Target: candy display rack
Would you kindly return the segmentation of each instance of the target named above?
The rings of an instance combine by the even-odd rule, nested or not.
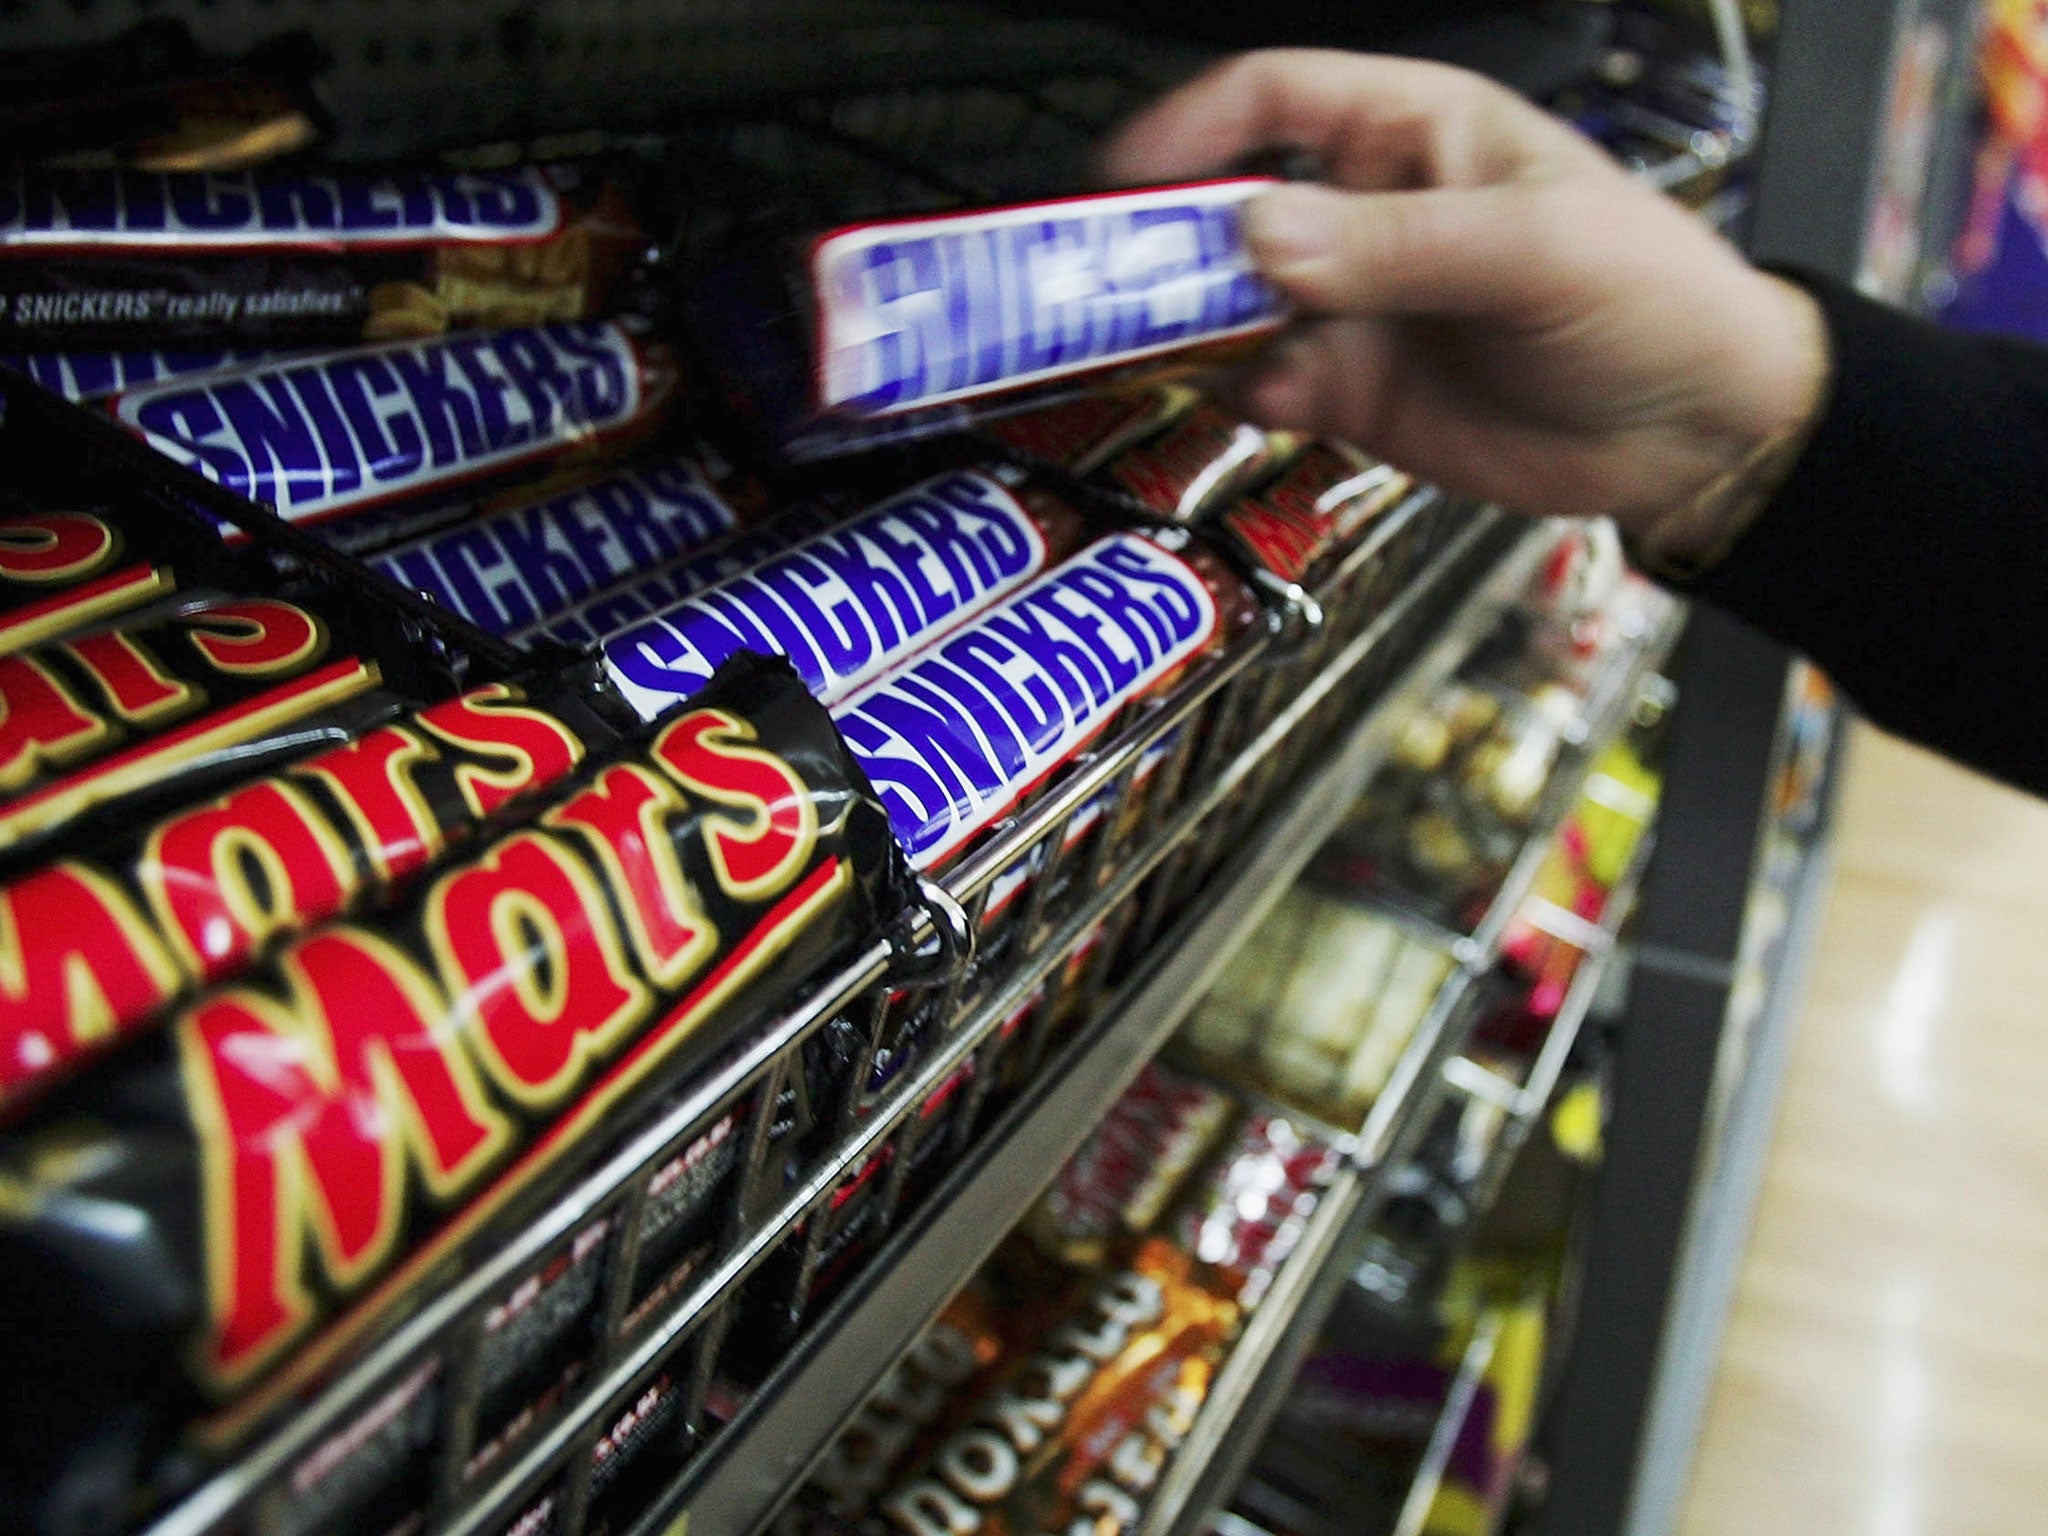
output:
[[[424,1536],[494,1536],[511,1528],[579,1536],[590,1508],[595,1452],[658,1391],[676,1400],[673,1466],[647,1505],[615,1527],[639,1536],[756,1530],[789,1495],[824,1444],[1173,1030],[1391,750],[1402,711],[1454,673],[1561,537],[1423,490],[1299,603],[1270,607],[1258,632],[1193,673],[937,883],[899,931],[878,938],[620,1141],[608,1160],[487,1261],[426,1297],[398,1329],[139,1528],[155,1536],[292,1536],[291,1481],[309,1457],[428,1375],[438,1384],[425,1440],[434,1491]],[[305,26],[336,56],[337,156],[367,159],[459,145],[574,146],[577,130],[660,137],[698,170],[678,217],[679,253],[724,237],[736,189],[762,178],[828,190],[821,211],[915,207],[1071,188],[1108,125],[1203,56],[1197,47],[1021,8],[881,0],[854,15],[811,0],[422,2],[397,13],[371,0],[225,0],[185,6],[25,0],[6,23],[26,43],[91,37],[150,9],[224,40]],[[1445,1094],[1491,1090],[1457,1066],[1473,979],[1488,969],[1587,761],[1578,749],[1547,792],[1527,849],[1478,928],[1446,936],[1459,965],[1369,1119],[1345,1137],[1346,1163],[1235,1349],[1145,1519],[1150,1536],[1199,1530],[1222,1503],[1348,1269],[1341,1260]],[[597,1230],[607,1233],[605,1317],[578,1385],[485,1477],[463,1475],[476,1439],[478,1357],[486,1313],[507,1291]],[[1750,858],[1723,818],[1745,791],[1700,737],[1742,757],[1754,743],[1724,736],[1725,714],[1758,715],[1753,691],[1784,658],[1711,620],[1681,643],[1686,741],[1645,902],[1654,905],[1717,825],[1723,875]],[[732,1126],[744,1197],[687,1289],[628,1325],[628,1288],[650,1175],[720,1125]],[[808,1276],[837,1193],[878,1166],[884,1240],[779,1348],[773,1369],[736,1399],[716,1368],[747,1297],[777,1265]],[[768,1150],[768,1124],[822,1033],[845,1027],[863,1043],[858,1092],[832,1110],[794,1159]],[[1640,866],[1621,887],[1496,1148],[1502,1169],[1548,1098],[1631,909]],[[1653,170],[1657,183],[1734,216],[1742,200],[1714,190],[1758,145],[1748,122],[1699,139]],[[1010,1020],[1035,1001],[1037,1024],[1067,1008],[1079,1026],[1031,1045],[1039,1066],[1008,1105],[985,1101]],[[1586,714],[1582,750],[1612,735],[1643,678],[1680,639],[1678,618],[1650,633]],[[395,593],[393,610],[496,675],[535,660]],[[946,1122],[942,1176],[924,1192],[907,1186],[921,1110],[967,1070],[970,1091]],[[259,526],[289,560],[333,562],[320,546],[189,477],[170,479],[177,495]],[[71,412],[62,418],[137,472],[156,473],[119,433]],[[8,382],[10,430],[48,410]],[[1131,802],[1142,772],[1154,787],[1128,822],[1099,808]],[[1700,887],[1713,904],[1731,900],[1725,877]],[[1613,1525],[1569,1520],[1563,1529],[1606,1536]]]

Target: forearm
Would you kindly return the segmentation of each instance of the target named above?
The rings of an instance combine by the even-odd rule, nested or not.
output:
[[[1827,402],[1790,476],[1725,557],[1690,589],[1814,657],[1878,723],[2036,792],[2048,790],[2048,398],[2048,349],[1946,333],[1825,282],[1802,280],[1823,304],[1831,340],[1834,369]]]

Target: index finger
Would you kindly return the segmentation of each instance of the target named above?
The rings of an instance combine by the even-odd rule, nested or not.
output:
[[[1116,134],[1101,158],[1106,175],[1118,183],[1167,182],[1218,173],[1245,154],[1285,144],[1318,153],[1336,185],[1370,191],[1482,185],[1516,178],[1578,147],[1570,130],[1494,83],[1464,71],[1423,61],[1300,48],[1248,54],[1219,65],[1145,110]]]

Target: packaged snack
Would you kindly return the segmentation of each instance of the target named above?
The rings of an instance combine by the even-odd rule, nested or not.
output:
[[[1044,465],[1078,477],[1089,475],[1105,461],[1140,440],[1151,437],[1194,408],[1201,396],[1185,385],[1161,384],[1141,389],[1092,393],[989,421],[978,430],[982,437],[1003,451],[1035,465]]]
[[[511,638],[524,642],[546,639],[574,647],[586,647],[673,607],[690,596],[749,571],[813,535],[833,527],[843,520],[844,511],[829,501],[804,502],[775,513],[760,523],[744,528],[697,553],[650,572],[633,576],[608,588],[556,619],[516,631]]]
[[[146,172],[19,165],[0,187],[0,334],[10,349],[242,343],[271,347],[419,338],[468,327],[532,326],[597,318],[645,241],[617,186],[573,166],[522,166],[500,171],[434,169]]]
[[[92,402],[132,389],[229,368],[269,362],[279,354],[261,349],[187,349],[170,351],[74,351],[22,353],[0,357],[0,364],[25,374],[41,386],[73,402]]]
[[[1236,1326],[1237,1308],[1179,1277],[1173,1257],[1148,1244],[1130,1267],[1101,1281],[1035,1351],[1006,1372],[964,1425],[939,1444],[921,1470],[875,1501],[870,1525],[894,1536],[1023,1536],[1075,1528],[1116,1533],[1133,1526],[1169,1452],[1184,1437],[1207,1390],[1211,1357]]]
[[[1154,696],[1253,620],[1246,590],[1199,550],[1180,556],[1141,536],[1120,532],[1092,544],[940,642],[835,707],[835,719],[864,766],[916,868],[935,869],[1016,808],[1132,706]]]
[[[1264,1297],[1275,1273],[1293,1251],[1322,1191],[1337,1171],[1339,1160],[1334,1148],[1315,1133],[1275,1114],[1252,1114],[1192,1186],[1167,1230],[1175,1250],[1194,1264],[1191,1273],[1233,1303],[1249,1311]]]
[[[1300,448],[1299,436],[1261,429],[1208,402],[1202,402],[1152,437],[1111,456],[1090,479],[1148,516],[1191,525],[1283,462]]]
[[[781,662],[735,661],[690,708],[584,764],[568,780],[422,875],[399,905],[301,938],[241,985],[212,992],[0,1139],[0,1175],[13,1195],[0,1215],[0,1335],[13,1366],[0,1390],[0,1491],[16,1527],[45,1529],[67,1478],[130,1480],[145,1503],[167,1452],[226,1449],[410,1308],[416,1295],[512,1228],[606,1147],[607,1134],[729,1046],[827,958],[897,915],[911,892],[882,814],[823,713]],[[59,1397],[35,1384],[70,1382]]]
[[[366,564],[393,581],[424,594],[494,635],[531,631],[566,615],[589,598],[643,573],[671,564],[735,531],[741,517],[693,456],[667,455],[557,494],[529,497],[366,558]]]
[[[1069,1159],[1025,1218],[1024,1228],[1041,1249],[1069,1265],[1085,1266],[1103,1263],[1114,1241],[1141,1237],[1148,1232],[1223,1131],[1235,1107],[1228,1095],[1208,1084],[1175,1071],[1154,1060],[1144,1068],[1081,1147]]]
[[[365,732],[268,778],[243,780],[225,794],[140,825],[128,818],[95,847],[73,839],[59,860],[0,886],[0,932],[12,934],[13,974],[0,988],[0,1110],[9,1113],[83,1062],[103,1054],[198,989],[235,978],[280,944],[395,888],[506,804],[545,789],[618,740],[627,717],[603,714],[608,699],[591,666],[521,684],[489,684]]]
[[[1330,560],[1356,543],[1377,518],[1394,507],[1414,488],[1412,477],[1343,443],[1320,439],[1301,450],[1276,477],[1220,512],[1213,521],[1213,528],[1249,566],[1288,582],[1305,583]]]
[[[627,322],[606,321],[454,335],[425,341],[391,341],[175,380],[120,394],[106,402],[116,421],[161,453],[250,500],[268,503],[289,522],[309,524],[432,496],[475,493],[479,484],[621,446],[655,430],[674,393],[677,375],[670,352]]]
[[[1242,207],[1273,178],[1243,177],[854,225],[815,238],[799,268],[779,242],[766,241],[705,276],[690,302],[702,352],[720,369],[724,398],[773,448],[798,461],[949,429],[983,414],[1047,401],[1073,391],[1081,379],[1207,366],[1243,354],[1285,321],[1283,304],[1255,272],[1239,228]]]
[[[873,1499],[889,1487],[894,1473],[913,1457],[920,1442],[976,1396],[1000,1358],[1006,1340],[991,1313],[991,1300],[983,1287],[972,1281],[945,1308],[898,1362],[892,1365],[855,1418],[833,1441],[812,1471],[804,1500],[848,1521],[859,1518]]]
[[[963,471],[939,475],[732,578],[604,641],[605,666],[624,696],[646,717],[695,692],[724,659],[742,649],[787,656],[821,702],[834,703],[1047,569],[1080,542],[1080,518],[1057,499],[990,473]]]
[[[62,839],[74,847],[89,840],[116,818],[186,799],[211,783],[226,783],[368,729],[404,709],[407,700],[384,684],[383,660],[402,661],[391,637],[376,635],[376,615],[352,612],[340,601],[313,607],[279,598],[192,593],[172,596],[109,627],[0,656],[0,869],[23,867]]]
[[[160,600],[186,581],[241,574],[207,528],[169,518],[150,518],[91,503],[58,509],[7,499],[0,501],[0,655],[11,655]]]

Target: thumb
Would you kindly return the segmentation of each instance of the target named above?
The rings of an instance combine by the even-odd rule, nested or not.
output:
[[[1415,191],[1360,193],[1292,182],[1260,194],[1245,208],[1244,227],[1248,246],[1263,275],[1289,298],[1309,311],[1330,314],[1437,314],[1471,316],[1503,315],[1539,303],[1546,286],[1532,247],[1541,189],[1525,183]]]

